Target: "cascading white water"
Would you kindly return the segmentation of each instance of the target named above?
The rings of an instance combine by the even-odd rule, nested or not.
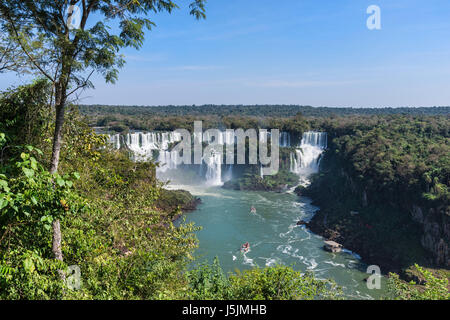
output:
[[[233,131],[220,131],[220,136],[219,134],[217,144],[221,145],[230,144],[234,144],[235,140],[235,136]],[[216,141],[212,141],[210,132],[206,131],[203,135],[203,141],[214,142]],[[199,141],[199,137],[194,133],[194,139],[198,139],[196,140]]]
[[[133,132],[125,135],[115,134],[110,136],[110,142],[115,149],[126,148],[131,151],[133,160],[138,161],[142,161],[153,160],[159,162],[160,165],[156,172],[163,173],[168,170],[177,169],[177,161],[180,155],[175,151],[169,151],[169,144],[181,141],[181,135],[173,132]],[[199,168],[199,175],[204,176],[208,185],[222,185],[223,182],[231,180],[233,175],[233,165],[222,168],[224,165],[221,153],[204,155],[202,164]],[[224,146],[236,143],[236,137],[233,131],[221,131],[217,138],[216,143]],[[285,147],[290,146],[290,136],[288,132],[280,132],[280,146]],[[259,141],[266,144],[271,133],[266,131],[259,131]],[[203,133],[203,141],[213,142],[211,133],[207,131]],[[194,132],[194,138],[198,143],[199,138]],[[295,159],[291,161],[291,165],[296,161]],[[262,177],[262,166],[260,169]],[[155,158],[156,153],[159,155]],[[222,170],[224,174],[222,178]]]
[[[291,142],[290,133],[288,132],[280,132],[279,139],[279,146],[282,147],[289,147],[291,146]],[[268,143],[268,138],[271,137],[271,133],[268,131],[260,131],[259,134],[259,142],[262,143]]]
[[[219,153],[214,153],[203,159],[205,162],[207,166],[206,179],[206,183],[209,185],[215,186],[219,186],[223,184],[221,175],[222,173],[221,166],[222,168],[222,155]]]
[[[290,133],[288,132],[280,132],[280,147],[289,147],[291,146]]]
[[[295,173],[305,178],[311,174],[318,172],[320,163],[321,155],[327,146],[327,137],[326,133],[322,132],[305,132],[302,137],[300,146],[296,148],[295,153],[291,153],[290,158],[290,170]]]
[[[110,142],[113,147],[113,148],[118,149],[120,149],[120,144],[121,146],[120,140],[120,136],[121,138],[120,134],[113,134],[115,135],[110,135]]]
[[[134,161],[143,161],[152,160],[154,151],[158,151],[159,155],[157,161],[160,162],[160,166],[159,170],[164,171],[171,169],[176,168],[176,160],[178,156],[177,151],[168,151],[169,144],[176,142],[181,141],[181,134],[174,132],[150,132],[148,133],[137,132],[133,133],[129,133],[124,136],[119,134],[111,135],[110,140],[114,148],[119,149],[123,146],[132,152]]]

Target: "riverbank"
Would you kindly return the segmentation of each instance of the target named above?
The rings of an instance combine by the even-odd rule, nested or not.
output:
[[[170,216],[172,221],[176,220],[184,213],[190,212],[196,210],[198,205],[201,203],[201,199],[192,195],[189,191],[179,189],[177,190],[173,190],[161,189],[159,198],[155,201],[155,206],[162,211],[167,212]]]
[[[293,187],[298,183],[299,177],[292,173],[287,170],[282,169],[275,175],[270,175],[262,177],[260,175],[252,173],[244,173],[242,177],[236,178],[226,182],[223,184],[222,188],[231,190],[252,191],[261,191],[280,192],[284,192]]]
[[[362,258],[365,263],[372,264],[380,266],[382,273],[396,272],[405,275],[405,271],[416,263],[431,268],[436,268],[432,254],[425,249],[422,244],[423,226],[411,218],[410,214],[401,207],[392,202],[366,201],[369,196],[372,200],[376,195],[367,194],[356,187],[352,181],[332,157],[328,154],[322,160],[321,173],[311,177],[311,185],[307,188],[296,188],[297,195],[308,196],[313,200],[313,204],[320,208],[308,224],[308,228],[313,232],[341,244],[350,250],[357,252]]]

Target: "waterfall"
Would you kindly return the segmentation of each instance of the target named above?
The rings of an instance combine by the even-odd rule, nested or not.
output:
[[[156,160],[161,163],[159,170],[164,171],[176,168],[176,161],[179,155],[174,151],[168,151],[170,143],[181,141],[181,135],[174,132],[151,132],[147,133],[139,132],[133,132],[125,135],[115,134],[110,136],[110,142],[115,149],[125,148],[131,151],[133,160],[138,161]],[[154,151],[158,151],[159,155],[157,159],[153,159]]]
[[[229,181],[232,179],[233,175],[233,164],[229,164],[226,172],[224,176],[224,182]]]
[[[205,162],[207,166],[206,179],[206,183],[209,185],[215,186],[219,186],[223,184],[221,177],[222,169],[221,171],[222,163],[222,155],[219,153],[212,153],[212,154],[205,158],[204,159]]]
[[[290,133],[288,132],[280,132],[279,141],[279,146],[282,147],[289,147],[291,146],[291,142]],[[259,134],[259,142],[262,143],[268,143],[268,137],[272,136],[270,135],[272,134],[268,131],[260,131]]]
[[[230,144],[234,144],[235,142],[235,136],[233,131],[221,131],[219,137],[218,135],[218,139],[217,144],[221,145]],[[216,141],[212,141],[211,137],[210,132],[206,131],[203,135],[203,141],[215,142]],[[194,134],[194,139],[200,139]]]
[[[180,156],[176,151],[169,151],[171,144],[181,141],[181,134],[173,132],[131,132],[127,134],[114,134],[110,135],[110,142],[113,148],[118,149],[126,149],[131,152],[131,156],[134,161],[147,161],[152,160],[159,163],[157,170],[158,173],[164,173],[169,170],[177,169]],[[203,155],[202,163],[198,168],[198,174],[206,179],[207,184],[212,185],[222,185],[223,182],[231,180],[233,176],[233,164],[225,165],[221,154],[217,154]],[[295,155],[291,154],[291,171],[299,174],[302,168],[308,168],[313,165],[305,163],[306,159],[301,153],[309,152],[307,148],[308,144],[314,144],[319,145],[323,138],[326,145],[326,136],[321,138],[317,136],[318,133],[305,133],[301,147],[304,150],[298,149]],[[217,140],[216,143],[222,146],[236,144],[236,137],[233,130],[226,130],[221,132],[216,136]],[[291,138],[289,132],[280,132],[280,147],[291,147]],[[271,134],[266,130],[260,130],[258,136],[260,143],[267,143]],[[196,142],[200,139],[212,143],[212,132],[206,131],[201,138],[194,133],[193,137]],[[260,174],[262,178],[262,166],[260,166]],[[169,176],[175,173],[168,172]]]
[[[280,147],[290,147],[291,145],[290,137],[290,133],[288,132],[280,132]]]
[[[301,176],[306,177],[313,173],[318,172],[320,163],[321,155],[327,146],[327,137],[326,133],[322,132],[305,132],[302,137],[300,146],[296,148],[295,153],[290,153],[290,170],[295,173]]]
[[[120,140],[120,134],[113,134],[115,135],[110,135],[110,142],[113,148],[116,149],[120,149],[121,145]]]

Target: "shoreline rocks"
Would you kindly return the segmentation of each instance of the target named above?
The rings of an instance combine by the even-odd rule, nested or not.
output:
[[[341,252],[343,247],[342,245],[334,241],[330,240],[324,242],[324,250],[329,252],[336,253]]]

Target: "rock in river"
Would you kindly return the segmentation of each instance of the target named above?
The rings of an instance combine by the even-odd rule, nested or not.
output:
[[[335,253],[335,252],[339,252],[341,251],[343,246],[340,244],[334,241],[325,241],[324,250]]]

